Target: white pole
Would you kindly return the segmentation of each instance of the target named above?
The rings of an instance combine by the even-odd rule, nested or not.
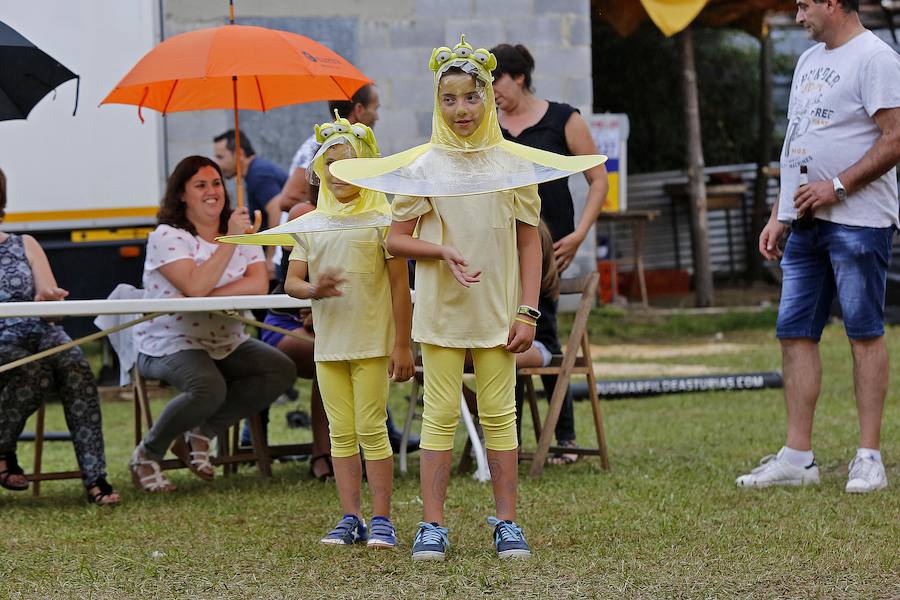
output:
[[[471,414],[469,410],[464,396],[461,393],[461,412],[463,420],[466,426],[476,460],[477,466],[473,478],[480,482],[485,482],[490,481],[491,477],[490,471],[487,462],[486,452],[482,445]]]

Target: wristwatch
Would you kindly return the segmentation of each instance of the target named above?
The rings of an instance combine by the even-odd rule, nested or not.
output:
[[[838,201],[842,202],[846,200],[847,194],[846,190],[844,186],[838,177],[834,177],[832,181],[835,193],[837,197]]]
[[[541,311],[535,308],[531,307],[527,305],[520,305],[517,310],[517,314],[525,315],[532,318],[536,320],[541,316]]]

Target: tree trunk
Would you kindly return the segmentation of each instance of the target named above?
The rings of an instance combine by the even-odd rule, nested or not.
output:
[[[692,32],[689,27],[678,34],[682,72],[683,95],[687,128],[687,166],[689,189],[688,197],[690,209],[696,306],[701,307],[711,306],[713,300],[713,287],[709,247],[705,181],[696,69],[694,58]]]
[[[764,31],[760,43],[760,58],[759,73],[760,79],[759,122],[756,177],[750,230],[747,236],[747,275],[750,282],[760,279],[763,271],[763,259],[758,250],[758,237],[768,218],[770,212],[767,200],[768,178],[762,170],[770,164],[773,141],[774,122],[772,92],[772,60],[773,48],[769,30],[764,19]]]

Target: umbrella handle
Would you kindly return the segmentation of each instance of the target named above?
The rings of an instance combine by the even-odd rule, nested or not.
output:
[[[257,233],[261,229],[262,223],[262,216],[261,211],[257,209],[254,212],[254,221],[252,227],[247,229],[244,233],[249,234]]]

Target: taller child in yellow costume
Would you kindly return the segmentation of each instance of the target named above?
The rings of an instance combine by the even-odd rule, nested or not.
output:
[[[534,338],[541,270],[541,248],[537,227],[541,208],[536,183],[582,170],[582,164],[594,166],[602,157],[560,157],[503,141],[497,118],[490,71],[497,63],[489,51],[473,48],[463,40],[453,49],[435,48],[430,62],[435,84],[432,142],[385,159],[335,163],[331,173],[360,185],[398,194],[392,205],[393,220],[386,245],[393,255],[417,258],[413,338],[421,343],[425,380],[425,403],[421,444],[421,492],[425,512],[413,546],[413,559],[443,559],[449,543],[444,518],[444,503],[449,480],[454,433],[459,419],[463,364],[468,348],[474,359],[479,413],[491,470],[496,516],[488,520],[494,527],[494,543],[500,558],[528,558],[532,553],[516,520],[518,453],[514,391],[515,381],[515,354],[529,349]]]
[[[509,547],[496,546],[501,557],[530,557],[530,550],[516,520],[518,453],[514,391],[515,381],[515,353],[529,349],[536,329],[532,318],[515,319],[517,303],[537,307],[542,254],[537,229],[541,205],[535,185],[517,189],[462,197],[397,197],[392,207],[394,218],[387,244],[393,254],[419,259],[416,269],[417,302],[414,317],[414,338],[421,343],[425,380],[425,404],[421,445],[421,490],[425,513],[414,543],[413,559],[442,559],[447,545],[443,508],[451,467],[453,440],[460,413],[460,394],[466,349],[471,348],[474,360],[480,420],[484,433],[492,479],[498,527],[508,528]],[[481,147],[499,132],[489,78],[485,80],[482,69],[474,69],[474,75],[452,65],[436,76],[438,82],[433,129],[453,145]],[[411,236],[418,224],[419,239]],[[460,250],[474,260],[471,266]],[[465,179],[466,172],[454,174]]]

